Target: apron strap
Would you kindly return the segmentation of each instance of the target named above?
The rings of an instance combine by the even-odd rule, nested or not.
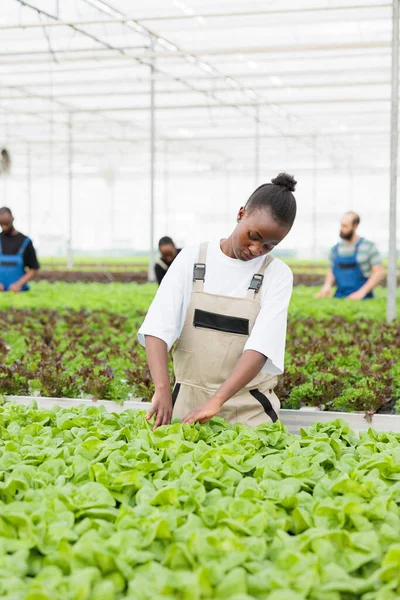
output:
[[[260,269],[258,273],[254,274],[247,292],[247,299],[255,300],[258,293],[262,285],[264,277],[264,273],[266,269],[272,261],[275,258],[269,254],[268,254]]]
[[[166,273],[168,269],[168,265],[164,262],[162,258],[158,258],[155,264],[159,266],[160,266]]]
[[[358,241],[355,247],[355,257],[357,257],[357,253],[360,246],[363,241],[364,238],[361,237]]]
[[[24,241],[22,243],[17,253],[18,254],[23,254],[23,253],[30,242],[31,241],[29,237],[26,237]]]
[[[203,242],[200,246],[198,258],[198,262],[194,263],[193,276],[193,283],[194,281],[193,291],[202,293],[205,279],[206,267],[206,259],[208,244],[208,242]]]

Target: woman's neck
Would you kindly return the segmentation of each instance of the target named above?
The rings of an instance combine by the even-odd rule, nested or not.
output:
[[[231,258],[236,258],[236,257],[233,252],[233,249],[231,236],[229,236],[229,237],[220,241],[220,247],[222,252],[227,256]]]

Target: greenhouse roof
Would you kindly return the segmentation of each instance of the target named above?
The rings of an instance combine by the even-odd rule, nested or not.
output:
[[[150,145],[150,89],[153,76],[155,97],[156,148],[174,158],[175,171],[252,170],[256,153],[280,163],[290,154],[292,164],[312,171],[318,159],[319,169],[350,168],[369,172],[389,169],[391,65],[391,2],[359,0],[271,0],[262,2],[253,0],[181,0],[134,2],[127,0],[2,0],[0,47],[0,143],[22,158],[29,147],[34,153],[37,172],[47,169],[49,154],[56,172],[64,172],[72,154],[75,172],[89,173],[97,171],[100,160],[107,156],[107,169],[123,174],[139,173],[148,168]],[[21,158],[15,172],[25,169]]]

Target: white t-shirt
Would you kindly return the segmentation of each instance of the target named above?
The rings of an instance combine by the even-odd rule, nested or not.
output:
[[[256,350],[268,358],[262,371],[269,374],[282,374],[284,367],[284,357],[288,306],[290,301],[293,283],[293,276],[289,267],[276,257],[266,269],[262,286],[259,292],[261,308],[251,333],[245,345],[245,350]],[[165,341],[169,350],[180,335],[184,324],[193,286],[193,265],[198,261],[199,245],[185,247],[175,259],[164,278],[150,307],[146,317],[138,333],[139,342],[145,346],[145,334],[157,337]],[[249,261],[230,258],[222,252],[219,240],[214,240],[208,245],[204,291],[211,294],[245,298],[253,275],[258,272],[263,263],[265,255]]]

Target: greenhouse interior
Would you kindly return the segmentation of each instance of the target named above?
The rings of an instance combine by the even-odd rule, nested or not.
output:
[[[400,600],[400,358],[398,225],[400,0],[221,0],[217,4],[206,0],[2,0],[0,15],[0,533],[0,599],[23,600]]]

